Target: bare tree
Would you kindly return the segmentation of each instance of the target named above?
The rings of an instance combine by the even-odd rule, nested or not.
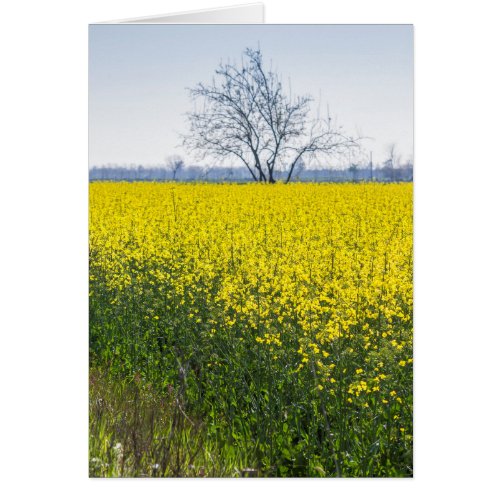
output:
[[[397,153],[396,147],[396,143],[392,143],[387,146],[387,153],[388,157],[386,161],[384,162],[384,166],[391,170],[390,171],[391,181],[395,181],[395,170],[399,167],[400,157]]]
[[[177,155],[173,155],[166,158],[166,163],[167,169],[171,172],[172,176],[172,180],[174,180],[175,182],[177,176],[180,172],[185,166],[183,159],[179,156]]]
[[[261,51],[248,48],[243,53],[241,65],[227,63],[219,65],[211,84],[200,83],[189,90],[194,103],[194,110],[188,114],[190,132],[183,136],[183,144],[202,158],[222,160],[231,159],[241,161],[246,167],[255,181],[274,183],[276,172],[282,168],[285,173],[285,181],[289,182],[300,160],[342,153],[358,145],[356,140],[343,134],[340,128],[335,127],[330,116],[309,119],[313,99],[309,96],[292,96],[290,92],[286,92],[276,71],[264,69]]]

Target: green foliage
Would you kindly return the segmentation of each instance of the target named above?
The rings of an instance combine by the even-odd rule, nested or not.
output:
[[[159,307],[160,297],[146,291],[147,300],[136,301],[133,312],[128,305],[135,301],[133,290],[122,292],[119,303],[110,306],[110,291],[94,282],[90,299],[91,321],[91,367],[90,475],[95,476],[234,476],[247,475],[296,477],[367,476],[400,477],[412,475],[412,397],[411,371],[398,369],[390,353],[380,352],[377,361],[384,360],[391,373],[391,387],[397,387],[403,403],[392,400],[384,405],[376,393],[362,394],[351,403],[347,401],[346,382],[339,383],[333,394],[318,390],[313,370],[292,371],[292,353],[298,349],[293,340],[284,344],[277,360],[252,339],[234,330],[210,337],[203,330],[203,325],[179,321],[172,326],[172,318],[163,318],[152,325],[137,319]],[[352,371],[364,349],[349,339],[352,354],[339,343],[336,361],[340,368]],[[187,318],[188,312],[180,307],[175,318]],[[204,308],[201,296],[198,307]]]

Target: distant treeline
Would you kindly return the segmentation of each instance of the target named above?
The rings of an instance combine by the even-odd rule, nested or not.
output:
[[[163,166],[153,166],[149,167],[137,166],[119,166],[95,166],[89,169],[89,181],[100,181],[104,180],[117,181],[169,181],[174,180],[179,181],[242,182],[253,181],[246,167],[210,167],[188,166],[173,172],[170,168]],[[364,181],[387,182],[411,182],[413,178],[413,164],[408,163],[405,165],[396,167],[384,166],[364,167],[352,166],[346,169],[323,168],[317,169],[304,169],[292,176],[291,182],[359,182]],[[282,180],[286,179],[286,173],[277,172],[275,180]]]

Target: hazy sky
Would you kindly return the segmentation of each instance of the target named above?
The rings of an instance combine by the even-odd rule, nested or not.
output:
[[[326,108],[327,103],[331,114],[347,133],[369,137],[363,144],[367,151],[373,151],[373,163],[384,161],[389,143],[395,143],[403,161],[413,156],[413,28],[408,25],[264,25],[90,25],[89,97],[89,164],[160,164],[170,154],[181,154],[189,163],[195,163],[193,155],[179,146],[179,132],[186,131],[186,114],[192,107],[186,88],[201,82],[209,82],[220,60],[240,61],[242,51],[247,47],[261,47],[266,67],[270,62],[286,82],[290,79],[293,93],[297,95],[310,94]]]

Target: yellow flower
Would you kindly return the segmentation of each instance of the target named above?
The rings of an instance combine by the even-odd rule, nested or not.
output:
[[[162,182],[92,182],[89,187],[89,293],[94,301],[107,296],[101,312],[105,325],[110,316],[126,314],[116,319],[128,337],[144,325],[144,335],[137,335],[137,352],[127,360],[125,344],[116,339],[117,364],[128,360],[134,365],[148,359],[152,368],[158,360],[176,363],[172,347],[186,339],[185,351],[200,346],[200,362],[227,368],[222,360],[213,357],[225,351],[242,353],[241,365],[256,359],[272,361],[269,369],[287,370],[301,388],[312,382],[312,397],[337,397],[340,385],[348,402],[378,391],[382,404],[372,407],[374,418],[392,419],[384,405],[403,400],[396,395],[410,394],[411,381],[396,377],[393,360],[387,368],[381,359],[396,359],[396,367],[411,364],[413,303],[412,184],[277,184],[272,186],[257,184],[206,184]],[[158,333],[164,339],[161,353],[147,330],[148,322],[157,329],[161,318],[166,330]],[[352,404],[348,418],[355,418]],[[340,366],[331,363],[338,356]],[[193,372],[193,385],[198,382]]]

